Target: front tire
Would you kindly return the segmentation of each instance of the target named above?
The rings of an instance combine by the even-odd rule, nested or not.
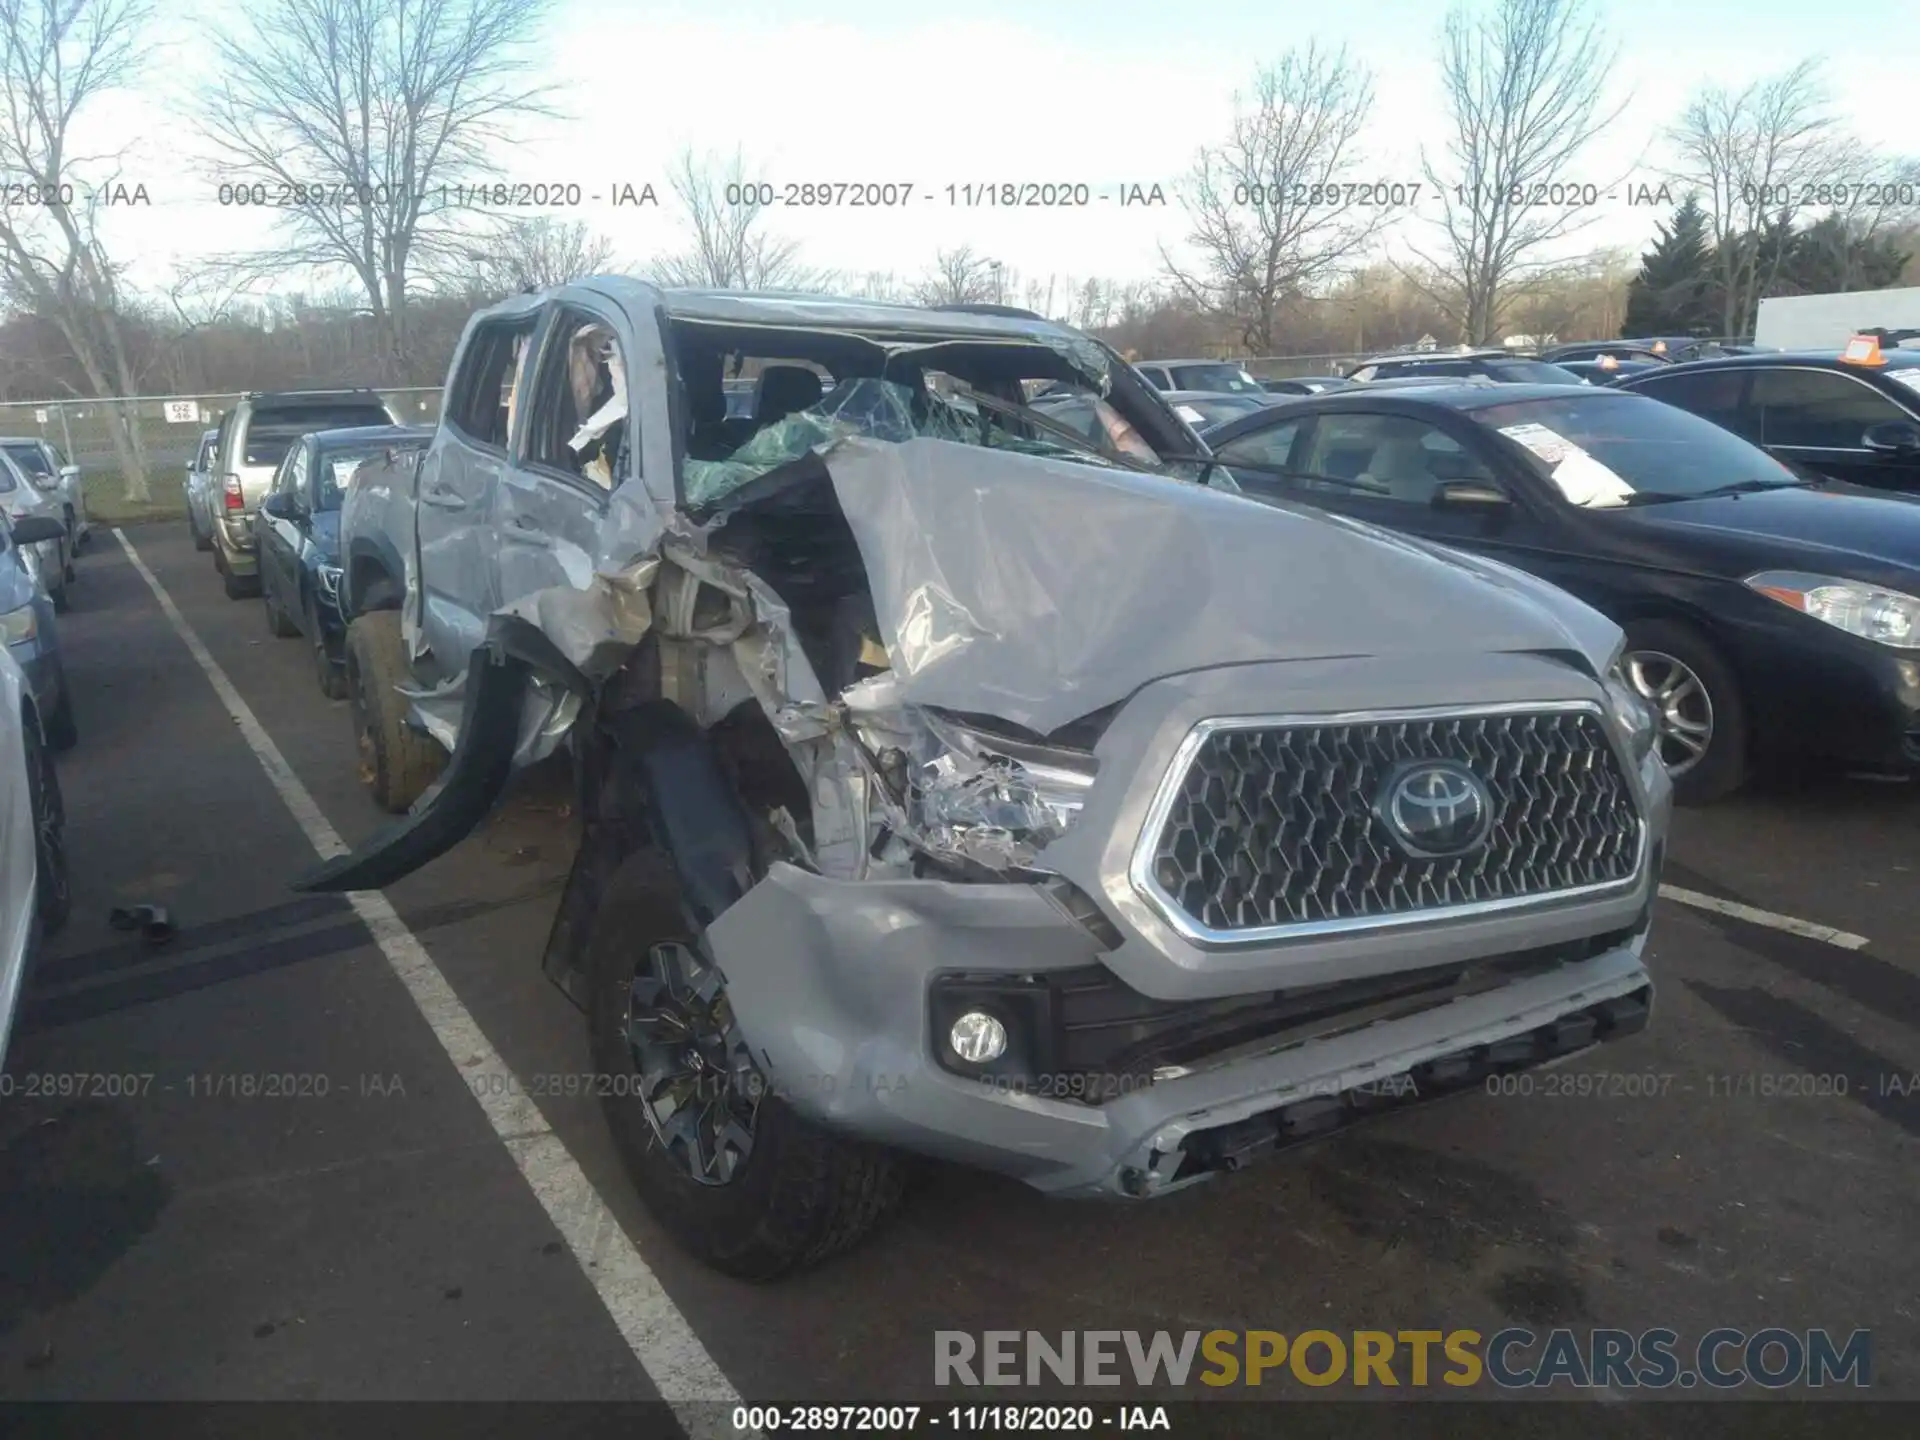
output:
[[[1655,745],[1673,781],[1676,801],[1692,806],[1709,804],[1741,789],[1748,775],[1749,730],[1739,686],[1730,666],[1701,633],[1679,621],[1653,619],[1628,623],[1622,667],[1629,683],[1653,706],[1657,723]]]
[[[441,772],[449,758],[432,738],[416,731],[407,722],[399,686],[410,681],[399,612],[385,609],[356,617],[348,626],[345,649],[345,681],[353,714],[361,780],[381,808],[396,814],[405,813]]]
[[[864,1238],[897,1205],[903,1188],[902,1162],[886,1150],[831,1134],[800,1115],[760,1081],[697,928],[686,918],[675,868],[662,852],[647,849],[630,857],[610,880],[588,936],[589,1024],[607,1121],[623,1163],[647,1208],[683,1248],[722,1274],[765,1282],[820,1262]],[[667,1073],[682,1046],[704,1058],[677,1073]]]

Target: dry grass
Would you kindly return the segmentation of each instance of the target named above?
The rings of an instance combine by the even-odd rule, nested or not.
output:
[[[160,475],[149,474],[149,500],[132,502],[126,498],[124,481],[117,471],[94,472],[84,475],[83,484],[89,517],[93,523],[114,526],[182,520],[186,518],[185,498],[177,474],[170,468]]]

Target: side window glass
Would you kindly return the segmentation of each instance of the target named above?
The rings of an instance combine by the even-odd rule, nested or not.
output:
[[[308,480],[310,472],[310,447],[302,445],[295,448],[291,459],[288,489],[298,500],[305,500],[308,496]]]
[[[1359,414],[1322,415],[1298,467],[1304,488],[1314,488],[1317,478],[1323,488],[1416,505],[1430,505],[1440,484],[1463,480],[1494,484],[1491,473],[1446,433],[1424,421],[1398,416]]]
[[[1277,470],[1287,468],[1303,421],[1296,419],[1236,438],[1218,449],[1215,454],[1224,462],[1257,465]],[[1246,488],[1257,490],[1277,484],[1279,477],[1263,469],[1234,477]]]
[[[1843,374],[1825,371],[1773,369],[1761,371],[1754,380],[1753,406],[1760,414],[1762,443],[1793,447],[1848,449],[1862,448],[1863,431],[1876,424],[1907,419],[1896,404],[1859,379]]]
[[[475,330],[455,375],[445,419],[478,443],[504,450],[508,447],[513,419],[524,383],[525,351],[537,317],[529,317],[491,322]]]
[[[1757,443],[1760,435],[1757,411],[1750,404],[1742,405],[1742,395],[1748,374],[1740,370],[1721,370],[1693,374],[1655,375],[1633,386],[1634,390],[1714,422]]]
[[[627,475],[635,437],[628,407],[626,359],[610,326],[584,311],[562,310],[544,346],[528,426],[528,459],[532,464],[586,480],[604,490],[614,489]]]

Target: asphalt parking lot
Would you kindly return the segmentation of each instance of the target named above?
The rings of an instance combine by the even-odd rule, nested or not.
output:
[[[630,1195],[592,1098],[510,1099],[506,1080],[588,1072],[584,1024],[537,964],[572,846],[565,786],[537,773],[484,831],[387,895],[404,929],[371,909],[287,889],[330,832],[352,845],[381,822],[357,783],[344,705],[319,696],[301,643],[270,638],[258,602],[229,602],[181,524],[124,532],[176,617],[111,533],[97,533],[62,625],[82,739],[62,760],[76,915],[32,976],[0,1103],[0,1393],[8,1399],[727,1399],[830,1401],[927,1398],[936,1330],[1479,1328],[1533,1325],[1871,1329],[1875,1395],[1920,1399],[1920,789],[1829,778],[1780,783],[1676,822],[1667,882],[1690,898],[1662,903],[1649,956],[1660,998],[1649,1031],[1571,1067],[1641,1077],[1628,1085],[1472,1097],[1401,1114],[1219,1184],[1138,1209],[1046,1201],[1009,1181],[931,1168],[894,1225],[826,1268],[766,1289],[718,1278],[678,1255]],[[158,950],[107,926],[114,905],[165,903],[180,932]],[[46,1082],[61,1077],[130,1077],[76,1096]]]

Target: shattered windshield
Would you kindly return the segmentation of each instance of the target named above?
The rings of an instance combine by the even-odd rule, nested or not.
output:
[[[684,466],[686,502],[695,509],[712,505],[755,478],[852,435],[898,443],[926,437],[1021,454],[1112,465],[1120,462],[1100,452],[1099,442],[1090,436],[1083,447],[1067,434],[1034,425],[1032,436],[1014,433],[1003,411],[1023,412],[1027,408],[1008,402],[977,405],[961,394],[946,396],[893,381],[867,377],[841,382],[812,405],[762,428],[725,458],[718,460],[687,459]],[[1042,409],[1030,412],[1040,421],[1057,420]]]

